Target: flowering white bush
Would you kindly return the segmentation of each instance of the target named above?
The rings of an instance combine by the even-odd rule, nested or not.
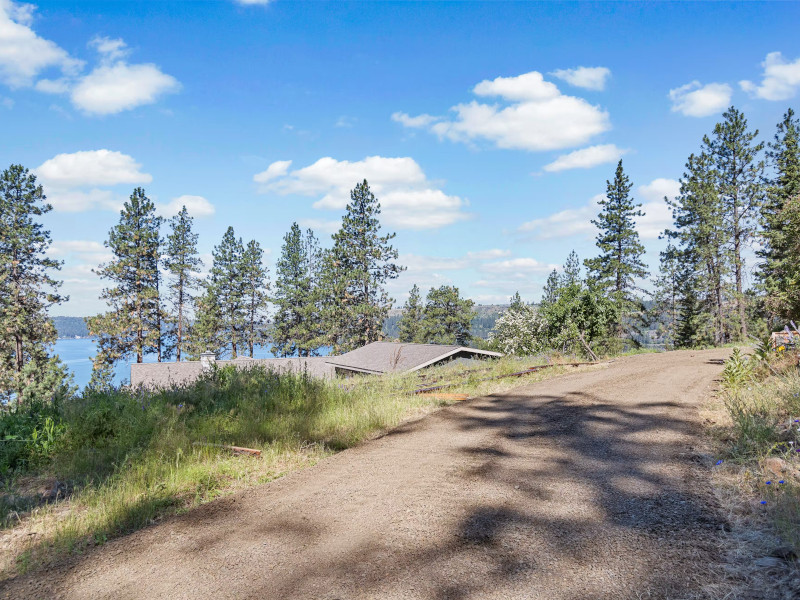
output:
[[[503,313],[497,320],[494,328],[490,335],[490,339],[494,342],[499,350],[506,354],[525,356],[536,354],[544,349],[544,339],[547,329],[546,322],[540,317],[536,308],[531,305],[523,305],[510,308]]]

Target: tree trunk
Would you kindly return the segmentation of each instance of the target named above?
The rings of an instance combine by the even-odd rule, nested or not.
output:
[[[178,315],[178,329],[177,333],[176,356],[176,361],[179,362],[181,361],[182,328],[183,320],[183,299],[182,286],[179,292]]]

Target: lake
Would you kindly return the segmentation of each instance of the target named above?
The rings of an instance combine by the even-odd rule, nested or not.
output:
[[[97,352],[96,344],[92,339],[84,338],[80,339],[60,339],[56,342],[54,351],[66,365],[74,377],[74,382],[81,391],[90,380],[92,369],[92,358]],[[121,362],[115,367],[114,383],[118,385],[129,380],[130,376],[130,362]],[[256,347],[255,358],[270,358],[274,357],[267,347]],[[144,362],[156,362],[156,355],[148,355],[144,357]]]

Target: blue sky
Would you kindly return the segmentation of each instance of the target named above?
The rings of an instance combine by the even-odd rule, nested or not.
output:
[[[0,0],[0,166],[19,162],[37,173],[54,208],[45,221],[53,236],[53,256],[65,261],[62,277],[71,300],[52,313],[86,316],[104,308],[97,298],[102,284],[90,270],[109,256],[102,244],[131,188],[141,184],[166,216],[186,203],[194,216],[206,260],[229,224],[246,240],[257,239],[268,252],[271,269],[292,220],[314,228],[325,245],[343,212],[348,190],[366,176],[384,206],[384,229],[397,232],[396,245],[408,270],[389,287],[399,305],[414,282],[424,288],[452,283],[480,303],[502,302],[518,289],[527,300],[538,300],[548,272],[575,248],[583,259],[594,254],[596,203],[620,156],[648,215],[638,224],[653,267],[663,243],[656,236],[670,221],[662,196],[675,193],[685,160],[730,104],[739,107],[766,140],[800,90],[799,4],[454,3],[192,2],[39,2],[34,5]]]

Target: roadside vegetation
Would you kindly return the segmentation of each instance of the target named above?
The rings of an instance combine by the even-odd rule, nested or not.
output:
[[[0,415],[0,476],[3,486],[0,498],[2,573],[5,577],[34,568],[58,557],[77,552],[244,487],[268,481],[375,436],[400,423],[470,395],[490,393],[564,373],[569,367],[555,367],[518,378],[495,379],[547,361],[543,359],[505,358],[470,367],[454,364],[417,374],[328,381],[292,374],[279,375],[259,368],[249,370],[219,369],[188,387],[153,392],[123,389],[91,391],[42,406]],[[260,457],[236,455],[218,445],[242,446],[262,451]],[[410,394],[421,387],[450,385],[436,394]]]
[[[737,518],[744,520],[746,527],[765,530],[776,539],[771,542],[772,548],[761,548],[776,559],[794,559],[800,556],[800,374],[798,349],[781,346],[774,350],[763,342],[755,346],[755,352],[746,354],[736,347],[726,362],[722,375],[721,407],[725,414],[715,431],[719,446],[720,457],[715,467],[728,507]]]

